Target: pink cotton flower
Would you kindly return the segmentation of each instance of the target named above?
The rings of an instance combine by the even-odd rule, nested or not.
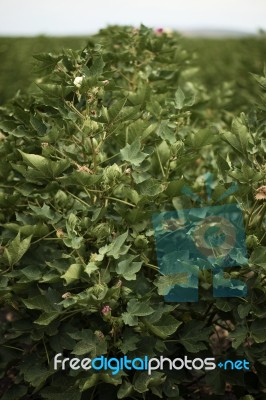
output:
[[[109,305],[105,305],[102,309],[101,311],[103,315],[106,315],[110,313],[112,309],[111,308]]]
[[[171,28],[165,27],[163,28],[158,28],[154,30],[154,32],[157,36],[161,36],[162,34],[166,34],[168,37],[172,37],[173,31]]]
[[[157,28],[155,31],[155,33],[159,35],[163,33],[164,31],[164,29],[162,28]]]

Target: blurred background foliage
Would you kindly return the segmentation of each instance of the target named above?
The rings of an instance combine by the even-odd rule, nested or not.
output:
[[[183,37],[181,40],[184,48],[193,56],[194,66],[198,69],[197,73],[197,77],[210,92],[225,85],[227,89],[235,90],[233,96],[228,104],[228,110],[234,111],[239,108],[247,110],[250,103],[254,102],[258,94],[258,89],[253,83],[252,77],[251,73],[260,74],[264,66],[264,57],[266,53],[266,35],[262,33],[257,36],[234,38],[203,38]],[[84,37],[49,37],[45,36],[12,38],[4,37],[0,37],[0,55],[1,59],[0,68],[0,105],[4,103],[16,94],[17,90],[25,91],[34,79],[34,62],[33,55],[44,52],[58,52],[63,48],[70,48],[74,50],[85,47],[88,41],[95,40],[99,41],[99,35],[92,38]]]

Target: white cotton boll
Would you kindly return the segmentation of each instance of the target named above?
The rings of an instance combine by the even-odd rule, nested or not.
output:
[[[82,82],[84,78],[83,76],[79,76],[75,78],[74,81],[74,85],[79,88],[81,87]]]

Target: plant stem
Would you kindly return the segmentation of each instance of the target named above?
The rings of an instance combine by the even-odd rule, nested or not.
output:
[[[44,337],[42,339],[46,355],[48,366],[50,363],[50,359],[47,349],[45,342]]]
[[[87,207],[90,205],[84,201],[72,193],[67,190],[66,192],[78,201]]]
[[[123,200],[116,198],[107,196],[107,197],[104,198],[106,199],[113,200],[124,204],[127,205],[128,205],[135,208],[137,206],[133,204]]]
[[[20,352],[24,352],[24,350],[20,348],[14,346],[6,345],[2,344],[2,346],[8,348],[20,351]]]
[[[35,244],[51,235],[56,232],[56,230],[52,230],[54,231],[48,233],[44,236],[38,239],[33,242],[31,242],[31,246],[33,244]]]
[[[259,220],[258,223],[258,227],[260,227],[262,225],[264,217],[265,217],[266,211],[266,205],[265,203],[261,211],[261,215]]]
[[[81,313],[81,310],[76,310],[72,312],[67,314],[68,315],[66,315],[60,320],[61,322],[70,317],[71,317],[76,314]]]
[[[160,156],[158,150],[157,145],[156,147],[156,152],[160,167],[164,178],[165,178],[165,172],[163,168]]]
[[[158,266],[148,263],[145,263],[145,265],[152,269],[156,271],[160,271],[159,270]]]
[[[118,157],[116,156],[120,155],[120,151],[119,153],[117,153],[106,159],[100,162],[99,165],[104,163],[112,159],[113,158]]]
[[[250,212],[247,220],[246,227],[247,228],[249,227],[252,216],[255,209],[257,205],[258,201],[256,200]]]
[[[93,142],[93,138],[92,137],[88,138],[90,139],[90,143],[92,152],[93,159],[94,169],[95,173],[97,168],[97,163],[96,154]]]

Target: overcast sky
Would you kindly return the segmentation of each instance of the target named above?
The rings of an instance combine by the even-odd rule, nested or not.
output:
[[[94,33],[108,24],[128,24],[136,26],[142,23],[150,27],[168,27],[182,30],[199,29],[225,29],[250,32],[255,32],[260,28],[266,30],[266,0],[92,0],[0,0],[0,35],[34,35],[38,34],[63,35]]]

